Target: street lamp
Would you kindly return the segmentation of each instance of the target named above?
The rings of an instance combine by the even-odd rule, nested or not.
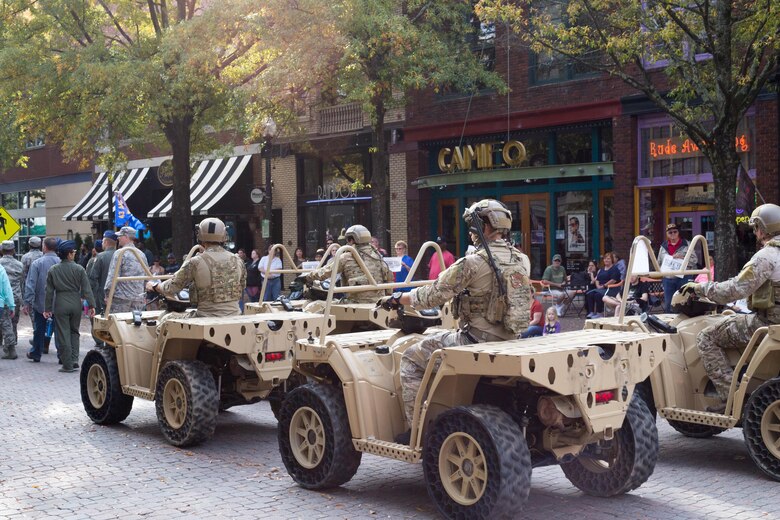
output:
[[[273,118],[269,116],[265,121],[263,134],[264,138],[263,148],[265,160],[265,189],[266,205],[263,231],[267,231],[267,236],[262,237],[267,240],[266,245],[266,251],[270,244],[271,236],[272,197],[272,182],[271,171],[272,163],[271,159],[272,151],[272,139],[276,136],[277,130],[277,126]]]

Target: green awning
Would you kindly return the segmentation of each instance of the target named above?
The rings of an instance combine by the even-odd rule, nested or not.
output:
[[[486,183],[525,180],[533,180],[557,178],[562,179],[598,176],[613,175],[614,171],[612,162],[554,165],[535,167],[527,167],[481,171],[480,170],[433,175],[420,178],[411,183],[421,189],[452,185]]]

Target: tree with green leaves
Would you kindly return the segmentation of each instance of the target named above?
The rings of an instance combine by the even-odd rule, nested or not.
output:
[[[390,109],[406,106],[410,92],[427,88],[447,88],[467,94],[481,88],[501,90],[505,87],[499,76],[483,67],[478,48],[474,46],[480,23],[475,20],[472,2],[460,0],[342,0],[333,5],[339,13],[339,30],[346,42],[342,58],[335,71],[338,90],[344,93],[348,100],[361,102],[372,119],[371,170],[366,180],[373,194],[371,206],[372,230],[382,245],[387,246],[389,222],[389,165],[388,142],[385,132],[386,116]]]
[[[192,245],[193,228],[189,190],[191,159],[219,149],[218,133],[233,133],[236,140],[263,136],[262,121],[284,110],[286,100],[317,75],[321,65],[335,61],[337,38],[330,36],[333,21],[327,4],[316,0],[270,0],[260,3],[248,0],[6,0],[16,5],[12,22],[19,37],[15,45],[0,49],[0,89],[21,93],[15,112],[19,126],[27,132],[45,135],[48,141],[60,144],[66,158],[96,159],[111,174],[122,168],[129,150],[166,150],[173,154],[173,249],[178,258]]]
[[[674,121],[677,128],[695,143],[712,166],[716,202],[717,278],[724,279],[736,272],[736,193],[740,159],[735,146],[739,127],[746,113],[777,73],[780,48],[780,2],[774,0],[551,0],[481,0],[477,10],[488,19],[508,22],[533,51],[558,59],[563,59],[616,77],[643,94]]]

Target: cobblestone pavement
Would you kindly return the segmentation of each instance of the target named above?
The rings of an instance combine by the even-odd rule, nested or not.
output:
[[[45,355],[39,364],[20,358],[14,361],[0,360],[0,434],[0,518],[176,519],[207,518],[436,518],[436,512],[426,492],[421,466],[365,455],[357,475],[343,487],[325,492],[307,491],[295,485],[286,472],[278,454],[275,421],[267,403],[237,407],[220,415],[214,439],[192,449],[178,449],[165,443],[158,428],[153,404],[136,398],[133,411],[124,424],[108,427],[95,426],[85,415],[80,400],[78,373],[57,373],[56,355]],[[660,419],[661,453],[655,472],[644,486],[626,495],[604,500],[584,495],[571,485],[557,466],[534,470],[529,502],[519,518],[552,520],[577,518],[582,519],[757,519],[780,518],[779,484],[764,477],[749,460],[739,428],[707,440],[688,439],[676,433]],[[22,354],[30,334],[28,319],[23,316],[20,343]],[[82,336],[82,358],[92,343],[87,334]],[[567,320],[567,328],[577,326]]]

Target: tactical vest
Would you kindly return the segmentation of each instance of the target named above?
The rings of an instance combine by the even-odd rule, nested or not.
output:
[[[479,296],[472,295],[465,291],[456,297],[455,306],[456,318],[469,321],[474,317],[484,317],[489,323],[500,324],[514,334],[519,334],[527,329],[530,319],[530,293],[529,280],[521,261],[520,255],[510,248],[510,257],[509,261],[502,260],[501,255],[493,255],[494,262],[501,273],[501,282],[505,289],[505,294],[501,296],[496,275],[492,277],[492,288],[490,292]],[[482,248],[476,252],[487,262],[487,252]]]
[[[207,251],[192,259],[194,263],[194,282],[196,299],[190,299],[199,302],[210,302],[217,303],[238,301],[243,295],[244,288],[240,282],[242,263],[239,257],[227,252],[216,255]]]
[[[752,311],[758,311],[765,314],[769,311],[772,311],[778,304],[775,297],[780,296],[780,281],[775,282],[771,280],[767,280],[751,295],[747,297],[748,308]],[[780,249],[780,245],[774,239],[766,245]],[[778,314],[776,311],[771,314]]]

